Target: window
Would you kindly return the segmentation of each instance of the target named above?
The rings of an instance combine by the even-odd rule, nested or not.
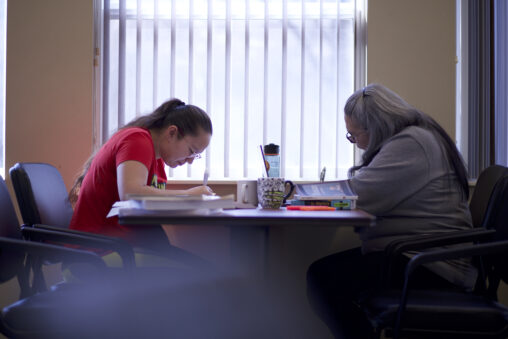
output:
[[[459,62],[457,66],[457,143],[467,163],[470,177],[475,179],[482,170],[493,164],[508,166],[508,138],[507,134],[508,120],[508,101],[506,95],[508,84],[508,56],[507,31],[508,6],[506,1],[496,1],[490,2],[457,0],[457,53]]]
[[[495,111],[495,128],[494,132],[496,149],[495,154],[496,163],[508,166],[508,99],[506,95],[508,88],[508,26],[507,22],[508,18],[508,4],[504,1],[495,1],[494,4],[494,65],[495,71],[494,80],[495,88],[494,93],[495,99],[494,103]]]
[[[211,180],[236,180],[242,178],[256,178],[262,174],[262,163],[259,145],[273,143],[281,145],[281,172],[283,176],[297,180],[317,180],[322,167],[327,166],[327,179],[344,178],[353,161],[353,147],[345,137],[346,131],[342,114],[345,101],[354,90],[358,64],[355,60],[355,31],[357,25],[354,0],[173,0],[104,0],[99,14],[102,43],[102,70],[100,74],[102,91],[96,92],[102,99],[100,124],[102,140],[106,140],[117,128],[140,114],[148,113],[165,100],[175,97],[203,108],[212,118],[214,135],[204,157],[193,164],[169,171],[170,176],[177,179],[200,179],[206,166],[209,170]]]

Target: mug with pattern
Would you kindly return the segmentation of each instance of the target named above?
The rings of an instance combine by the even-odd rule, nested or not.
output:
[[[258,179],[257,183],[257,187],[258,199],[259,203],[263,209],[279,209],[288,197],[290,196],[294,189],[294,185],[292,182],[281,177],[263,177]],[[286,187],[290,188],[286,194]]]

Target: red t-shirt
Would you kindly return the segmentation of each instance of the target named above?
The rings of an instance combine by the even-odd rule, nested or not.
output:
[[[120,237],[130,242],[135,242],[135,228],[119,225],[117,217],[106,217],[115,202],[120,200],[117,185],[117,174],[116,170],[119,164],[129,160],[134,160],[140,162],[146,166],[149,172],[146,184],[164,189],[167,181],[162,159],[156,159],[153,142],[149,131],[142,128],[134,127],[120,130],[116,133],[104,144],[96,155],[83,181],[70,225],[71,229],[102,234],[111,236]]]

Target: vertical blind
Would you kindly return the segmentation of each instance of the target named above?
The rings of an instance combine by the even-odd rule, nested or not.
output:
[[[281,145],[281,175],[294,180],[316,180],[322,168],[326,166],[327,179],[344,178],[353,161],[353,147],[345,138],[346,131],[343,119],[343,109],[346,98],[354,91],[355,57],[355,0],[104,0],[103,13],[102,136],[105,141],[120,127],[138,115],[149,113],[164,101],[174,97],[203,108],[211,117],[214,130],[213,138],[202,159],[196,159],[192,165],[169,170],[169,175],[176,179],[200,179],[205,168],[209,169],[211,180],[231,180],[260,177],[263,171],[259,145],[273,143]]]
[[[495,163],[508,166],[508,99],[506,94],[508,91],[508,26],[507,22],[508,18],[508,6],[507,1],[494,1],[494,43],[495,47],[494,52],[494,77],[495,91],[494,95],[495,99],[495,140],[496,150],[495,159]]]

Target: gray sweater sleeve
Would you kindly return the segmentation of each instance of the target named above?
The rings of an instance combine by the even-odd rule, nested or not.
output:
[[[429,160],[424,148],[416,139],[407,134],[402,133],[395,136],[388,141],[381,149],[368,166],[362,168],[358,172],[350,181],[351,187],[359,197],[357,203],[358,208],[365,210],[375,215],[382,215],[390,210],[422,188],[425,184],[429,182],[429,172],[430,167]]]

